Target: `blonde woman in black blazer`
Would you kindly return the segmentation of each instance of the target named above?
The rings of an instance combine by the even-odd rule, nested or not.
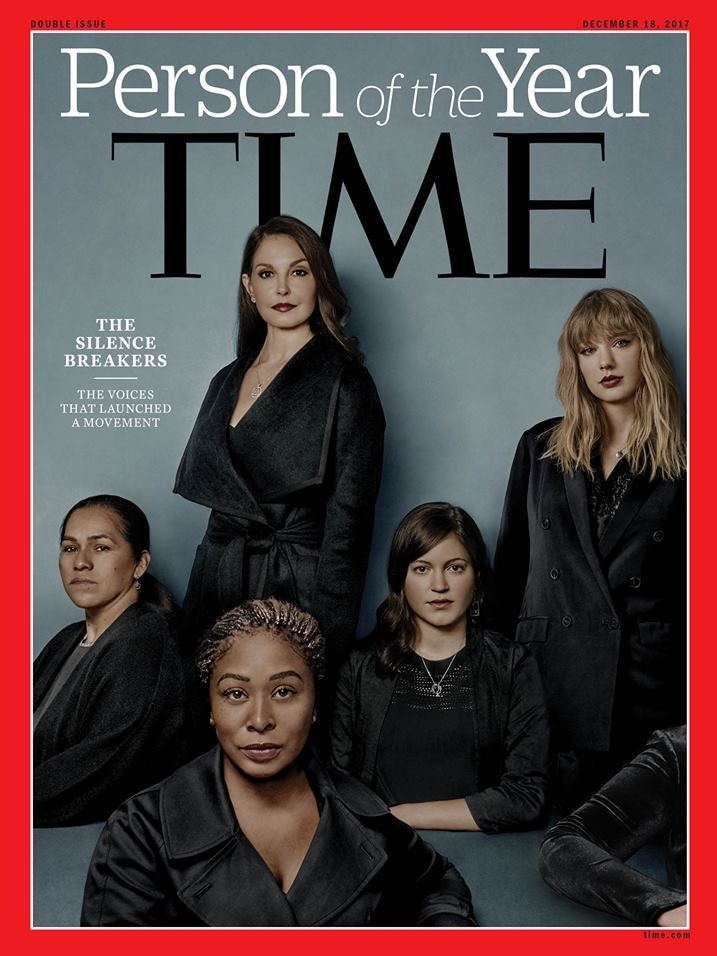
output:
[[[556,796],[564,806],[574,806],[592,792],[642,746],[653,729],[678,724],[685,720],[686,594],[686,533],[685,456],[678,387],[654,319],[637,297],[618,289],[600,289],[586,295],[576,306],[561,332],[557,387],[566,417],[542,422],[522,435],[511,471],[495,559],[495,576],[506,629],[537,655],[546,688],[555,758]]]

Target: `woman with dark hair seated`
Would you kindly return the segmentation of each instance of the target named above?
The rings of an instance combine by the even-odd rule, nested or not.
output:
[[[392,540],[388,565],[389,595],[377,611],[377,626],[371,638],[356,648],[342,670],[337,687],[331,735],[332,762],[364,781],[390,805],[394,814],[416,828],[499,831],[536,826],[545,807],[548,748],[548,725],[542,686],[536,664],[529,651],[479,623],[481,600],[490,587],[490,568],[483,539],[473,519],[461,508],[441,502],[419,505],[402,520]]]
[[[82,500],[72,507],[62,522],[59,564],[63,587],[74,604],[84,610],[84,621],[64,627],[44,648],[34,664],[34,825],[38,827],[68,826],[105,820],[121,801],[139,788],[167,774],[184,759],[183,727],[185,700],[182,668],[173,630],[174,605],[169,592],[147,572],[150,561],[149,526],[145,515],[133,502],[115,495],[96,495]]]
[[[176,771],[169,779],[133,797],[113,814],[101,836],[90,866],[82,911],[82,925],[187,926],[252,926],[473,925],[469,890],[456,870],[395,817],[373,793],[344,774],[329,774],[307,747],[315,714],[317,683],[324,666],[324,642],[314,618],[292,605],[273,599],[249,601],[219,618],[199,649],[199,668],[209,688],[210,718],[219,746]]]
[[[683,726],[654,732],[645,748],[583,805],[549,831],[541,848],[540,867],[543,877],[553,889],[580,903],[613,913],[643,925],[686,926],[686,734]],[[665,840],[668,886],[663,885],[629,866],[625,861],[643,846],[658,839]]]

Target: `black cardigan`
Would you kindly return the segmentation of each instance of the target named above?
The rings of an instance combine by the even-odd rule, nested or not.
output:
[[[548,722],[541,679],[534,659],[528,650],[489,630],[471,628],[468,641],[474,698],[474,738],[477,757],[476,792],[465,796],[470,812],[482,830],[492,832],[523,828],[538,824],[546,803],[549,738]],[[373,638],[355,649],[341,671],[337,687],[331,731],[331,757],[336,766],[352,774],[373,789],[377,788],[376,765],[381,730],[396,685],[397,675],[388,671],[378,660],[379,642]]]
[[[175,640],[163,615],[138,603],[128,607],[85,654],[36,726],[34,737],[34,825],[39,827],[76,825],[106,820],[110,813],[130,794],[165,775],[186,758],[182,731],[185,703],[182,668]],[[64,628],[45,647],[34,663],[34,697],[39,704],[56,675],[85,633],[84,621]]]
[[[217,747],[176,771],[169,779],[133,797],[112,816],[102,834],[90,864],[80,922],[86,926],[348,926],[379,925],[473,926],[470,890],[454,867],[425,843],[410,828],[392,816],[374,794],[345,774],[329,775],[314,757],[308,762],[307,773],[317,797],[321,820],[290,890],[285,895],[267,866],[239,828],[222,774],[223,752]]]
[[[236,469],[229,452],[228,426],[243,375],[253,356],[238,360],[220,371],[211,382],[178,470],[174,492],[213,509],[205,538],[198,548],[186,596],[187,628],[195,642],[218,614],[248,598],[272,595],[293,601],[316,616],[324,634],[331,663],[335,664],[353,641],[361,601],[382,464],[384,417],[375,387],[367,370],[326,335],[317,334],[291,359],[237,425],[245,468]]]
[[[686,727],[681,726],[654,733],[645,748],[589,800],[548,832],[541,848],[540,869],[544,879],[558,892],[580,903],[613,913],[643,925],[654,925],[660,913],[686,902]],[[658,838],[667,838],[666,849],[668,888],[624,863],[637,849]]]
[[[553,459],[542,459],[546,434],[560,419],[541,422],[522,436],[511,470],[495,558],[495,579],[506,632],[534,651],[544,679],[554,747],[560,751],[575,748],[605,752],[633,738],[638,750],[655,728],[680,724],[685,720],[686,672],[686,481],[649,480],[643,473],[635,476],[599,543],[595,543],[591,527],[587,478],[584,472],[562,473]]]

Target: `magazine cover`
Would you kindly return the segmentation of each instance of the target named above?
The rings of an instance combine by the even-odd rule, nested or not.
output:
[[[328,673],[316,711],[308,711],[335,762],[369,783],[357,750],[378,747],[379,795],[393,794],[400,766],[413,752],[443,764],[449,743],[390,754],[388,735],[406,733],[399,712],[372,741],[357,684],[337,675],[341,660],[374,628],[398,562],[407,583],[397,589],[413,610],[406,568],[449,578],[431,591],[428,627],[462,600],[449,575],[477,572],[463,607],[463,639],[445,653],[412,654],[435,699],[470,691],[479,654],[516,655],[490,634],[506,631],[541,675],[554,735],[566,751],[602,752],[620,706],[621,680],[632,681],[650,703],[625,717],[625,728],[684,723],[688,655],[684,541],[684,456],[673,436],[690,425],[688,350],[696,319],[690,297],[690,110],[693,26],[686,17],[570,17],[566,22],[466,17],[462,23],[366,21],[300,24],[254,13],[249,17],[28,17],[31,145],[32,533],[30,658],[39,660],[42,711],[35,715],[35,810],[27,926],[78,946],[113,894],[124,914],[138,895],[157,914],[164,876],[139,859],[132,819],[180,871],[179,910],[127,920],[127,926],[357,926],[350,914],[332,917],[333,858],[354,854],[344,834],[324,833],[328,855],[299,853],[292,884],[270,852],[255,854],[284,892],[273,910],[257,873],[222,918],[218,889],[226,851],[219,841],[196,872],[190,842],[210,798],[192,793],[196,775],[175,786],[182,809],[174,832],[167,794],[131,810],[119,827],[130,842],[96,844],[112,809],[206,747],[206,727],[177,718],[193,710],[195,690],[187,661],[218,614],[244,599],[277,595],[313,611],[327,639]],[[429,903],[424,927],[478,924],[446,938],[448,945],[473,945],[472,932],[541,929],[543,945],[603,945],[659,938],[649,910],[595,902],[605,891],[574,895],[537,860],[549,818],[539,813],[545,797],[516,738],[540,734],[528,726],[528,663],[512,663],[503,718],[481,703],[467,706],[461,731],[444,715],[437,726],[488,765],[493,723],[510,786],[497,775],[491,796],[461,799],[463,817],[404,816],[460,874],[473,903]],[[569,409],[568,369],[557,393],[560,332],[580,301],[596,288],[610,290],[598,309],[627,309],[637,324],[570,341],[580,373],[613,425],[583,460],[575,438],[564,446],[590,477],[577,489],[560,473],[550,431]],[[401,566],[391,539],[408,512],[427,502],[448,502],[475,521],[486,552],[481,566],[461,525],[431,538]],[[659,382],[645,397],[645,416],[663,419],[662,472],[640,479],[634,434],[613,414],[631,377]],[[631,867],[664,885],[673,874],[659,846],[634,844]],[[582,550],[572,551],[559,523],[582,508]],[[697,945],[689,912],[661,938]],[[584,618],[600,629],[600,652],[583,652]],[[268,742],[248,756],[264,774],[275,754]],[[659,914],[692,899],[685,890],[653,905]],[[642,308],[654,316],[659,338],[644,339]],[[210,711],[221,746],[225,731],[218,702]],[[407,946],[439,940],[403,929]],[[168,593],[185,609],[184,624],[167,607]],[[407,857],[396,872],[408,885],[414,863]],[[629,358],[639,340],[652,365]],[[277,334],[255,337],[252,316]],[[298,945],[334,945],[304,932]],[[242,683],[220,701],[248,699]],[[510,808],[490,802],[513,787]],[[121,934],[103,932],[102,944],[122,945]],[[456,539],[458,552],[444,555],[439,542]],[[394,845],[381,829],[381,853]],[[281,685],[271,700],[296,693]],[[420,707],[415,729],[429,727]]]

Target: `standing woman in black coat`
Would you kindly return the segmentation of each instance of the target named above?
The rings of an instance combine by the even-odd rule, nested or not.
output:
[[[134,791],[166,775],[186,758],[183,732],[185,697],[180,656],[172,626],[175,608],[169,592],[147,572],[150,560],[149,525],[143,512],[133,502],[115,495],[97,495],[78,502],[68,513],[61,526],[60,570],[63,586],[73,603],[84,610],[84,621],[64,627],[45,647],[34,664],[34,825],[40,827],[77,825],[105,820],[114,808]]]
[[[559,802],[568,809],[592,793],[641,747],[654,729],[684,722],[686,679],[686,550],[685,446],[681,428],[681,403],[675,376],[655,322],[643,303],[629,292],[607,288],[586,293],[570,314],[559,339],[560,366],[556,388],[566,416],[540,423],[523,435],[512,466],[495,560],[498,595],[510,630],[520,644],[530,646],[538,658],[546,686],[555,754],[555,780]]]
[[[255,228],[247,240],[242,263],[237,359],[214,376],[178,470],[175,492],[212,509],[207,530],[195,558],[185,600],[185,630],[192,645],[220,613],[248,598],[272,595],[298,603],[316,616],[327,639],[330,670],[354,637],[371,539],[374,510],[381,475],[384,418],[373,380],[361,362],[355,341],[343,334],[348,307],[327,248],[312,229],[297,219],[283,215]]]

